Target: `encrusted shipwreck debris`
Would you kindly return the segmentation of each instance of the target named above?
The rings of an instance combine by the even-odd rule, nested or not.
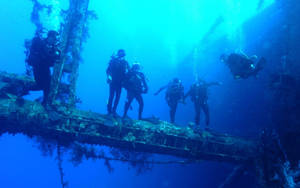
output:
[[[175,156],[187,159],[189,161],[207,160],[228,162],[240,164],[244,167],[249,169],[253,164],[257,174],[258,183],[260,187],[267,187],[275,182],[268,174],[277,174],[281,181],[277,181],[276,185],[287,185],[289,179],[293,182],[293,177],[289,178],[284,168],[278,168],[278,166],[284,166],[284,161],[280,160],[273,163],[265,163],[274,158],[273,154],[267,151],[271,149],[257,140],[249,140],[237,137],[205,131],[196,132],[188,127],[179,127],[164,121],[143,121],[135,120],[125,121],[121,119],[88,111],[83,111],[72,107],[61,105],[54,105],[46,109],[38,102],[25,100],[20,97],[20,93],[24,94],[30,85],[34,84],[33,80],[27,76],[5,73],[0,73],[0,135],[4,133],[15,134],[22,134],[32,137],[36,136],[48,140],[53,140],[58,144],[66,147],[77,144],[103,145],[134,152],[141,152],[163,154]],[[101,155],[95,157],[107,160],[114,160],[114,158],[108,158]],[[273,143],[267,135],[267,143]],[[271,147],[276,151],[281,152],[277,147]],[[131,161],[124,158],[124,161]]]
[[[145,152],[171,155],[191,159],[198,159],[227,161],[234,162],[243,162],[250,161],[258,155],[258,144],[254,141],[227,135],[216,134],[204,131],[196,134],[191,128],[181,128],[167,122],[161,121],[156,124],[144,121],[133,120],[129,122],[123,123],[122,119],[115,119],[108,116],[91,112],[83,111],[73,108],[61,106],[55,106],[50,110],[46,110],[40,103],[31,101],[23,100],[17,97],[20,90],[25,92],[27,85],[33,84],[33,81],[28,77],[5,73],[0,73],[0,91],[1,95],[0,102],[0,132],[13,133],[11,134],[21,133],[30,136],[39,136],[56,140],[60,143],[65,144],[76,142],[91,144],[105,145],[118,148],[141,152]]]

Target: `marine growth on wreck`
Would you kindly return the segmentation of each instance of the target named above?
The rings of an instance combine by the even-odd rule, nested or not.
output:
[[[0,174],[3,178],[3,187],[190,187],[300,187],[299,162],[299,119],[300,89],[298,49],[300,25],[299,19],[300,5],[296,0],[215,1],[165,1],[141,2],[134,0],[101,2],[93,0],[32,0],[24,2],[25,19],[15,15],[6,17],[3,7],[0,16],[5,19],[0,35],[7,43],[0,44],[0,48],[4,53],[2,60],[4,64],[0,69],[0,144],[4,147],[5,155],[13,155],[22,158],[17,152],[10,154],[11,147],[21,153],[21,146],[30,142],[32,151],[38,149],[42,153],[29,155],[20,163],[35,165],[34,156],[42,154],[41,160],[49,159],[53,162],[38,164],[41,168],[55,165],[57,176],[39,169],[22,172],[23,184],[12,183],[10,179],[18,180],[18,169],[24,167],[15,167],[5,175],[4,170],[11,167],[4,166]],[[20,10],[21,3],[1,2],[8,14]],[[22,33],[24,46],[12,47],[8,44],[19,38],[18,34]],[[23,62],[16,62],[14,52],[24,48]],[[33,182],[25,181],[30,174],[42,174]],[[27,27],[21,32],[19,27],[10,23],[17,20]],[[4,143],[15,139],[21,145]],[[14,163],[12,156],[6,159],[8,164]],[[56,181],[47,185],[50,177]],[[95,163],[101,168],[95,172]],[[13,27],[16,32],[8,34]],[[131,101],[138,101],[138,106]],[[23,142],[24,136],[29,139]]]

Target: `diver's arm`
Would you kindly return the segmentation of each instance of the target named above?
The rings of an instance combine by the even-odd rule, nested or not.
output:
[[[250,59],[248,55],[246,54],[240,49],[238,53],[239,54],[243,57],[247,59]]]
[[[191,89],[183,96],[183,100],[184,102],[186,98],[191,95],[192,89]]]
[[[208,86],[206,87],[214,86],[218,86],[222,85],[222,82],[212,82],[205,84]]]
[[[110,61],[106,70],[106,73],[108,76],[111,72],[111,61]]]
[[[148,91],[148,87],[144,74],[142,74],[142,80],[144,87],[144,93],[147,93]]]
[[[43,49],[43,44],[42,40],[38,37],[34,37],[32,40],[30,49],[30,53],[35,54],[35,55]]]
[[[130,69],[129,63],[126,61],[126,68],[125,72],[128,73]]]
[[[182,85],[181,89],[179,102],[183,104],[186,104],[185,99],[184,91],[184,87]]]
[[[162,91],[168,87],[168,85],[161,87],[158,91],[153,94],[156,95],[157,95]]]
[[[184,87],[182,85],[180,97],[183,101],[185,100],[184,91]]]
[[[61,52],[55,45],[55,48],[54,46],[50,55],[52,60],[49,65],[51,67],[53,67],[55,63],[57,63],[61,56]]]
[[[48,67],[53,67],[56,62],[59,58],[60,57],[60,53],[58,53],[58,49],[54,46],[48,46],[46,42],[44,41],[45,42],[41,43],[41,49],[40,49],[42,53],[40,54],[42,59],[43,59],[43,63]]]
[[[111,74],[111,62],[113,61],[110,61],[108,66],[106,70],[107,79],[107,83],[111,83],[112,79]]]

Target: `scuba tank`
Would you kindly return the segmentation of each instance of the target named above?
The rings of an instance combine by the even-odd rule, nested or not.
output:
[[[55,43],[52,44],[48,43],[47,38],[43,37],[44,31],[42,30],[38,30],[32,40],[26,40],[24,45],[26,49],[25,51],[26,59],[26,65],[27,73],[30,74],[31,70],[30,71],[31,67],[34,67],[39,65],[44,66],[53,66],[54,63],[58,60],[59,60],[60,54],[61,53],[59,49],[59,41],[56,37]],[[48,34],[52,31],[49,31],[48,33]]]
[[[205,83],[197,83],[193,85],[193,88],[192,99],[195,103],[195,101],[199,101],[199,100],[203,102],[205,102],[207,99],[207,86],[206,88]]]
[[[135,71],[128,73],[130,74],[127,85],[127,88],[132,91],[136,93],[143,93],[144,89],[145,85],[144,87],[143,81],[144,77],[143,79],[143,73],[139,72],[136,72]]]
[[[167,89],[166,96],[167,99],[173,98],[177,98],[175,99],[178,100],[183,96],[184,91],[183,87],[181,83],[171,83]]]
[[[30,39],[25,39],[24,43],[25,51],[24,50],[25,56],[25,63],[26,71],[26,75],[31,76],[33,75],[33,71],[32,66],[33,66],[34,58],[35,58],[33,53],[32,52],[32,46],[34,42],[35,41],[40,40],[40,41],[42,40],[41,35],[38,31],[37,31],[33,39],[29,40]]]
[[[32,51],[33,44],[38,42],[42,42],[43,38],[43,36],[42,36],[44,32],[43,30],[37,30],[33,39],[26,39],[24,42],[25,51],[24,51],[26,59],[25,57],[25,59],[26,67],[31,66],[33,66],[33,62],[34,62],[33,58],[34,54]]]

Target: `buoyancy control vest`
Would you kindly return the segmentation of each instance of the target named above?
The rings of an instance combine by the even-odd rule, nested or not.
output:
[[[193,84],[193,85],[191,89],[191,98],[193,102],[206,102],[208,98],[207,87],[208,86],[204,83],[197,83]]]
[[[166,95],[166,99],[167,101],[171,100],[175,100],[177,101],[181,99],[182,97],[183,99],[184,93],[184,89],[181,83],[175,83],[173,82],[169,84],[167,90]]]
[[[144,86],[145,78],[145,77],[143,73],[141,72],[131,71],[127,74],[127,78],[125,84],[125,88],[129,91],[139,94],[143,93],[146,88],[145,84]]]

